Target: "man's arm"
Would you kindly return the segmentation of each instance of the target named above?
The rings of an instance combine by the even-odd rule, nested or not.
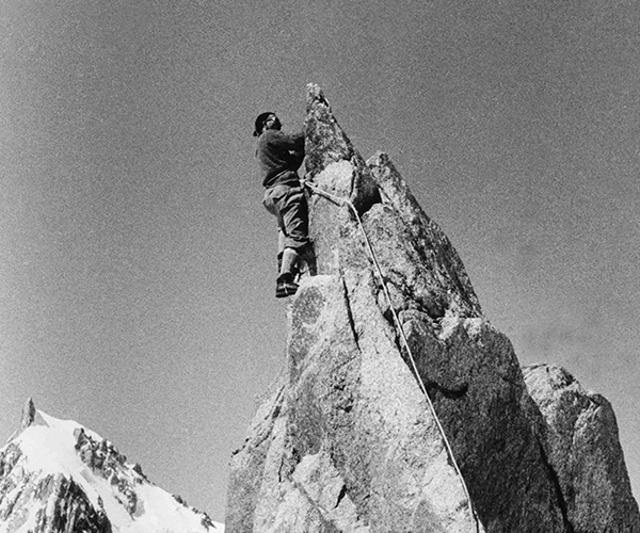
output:
[[[304,149],[300,150],[292,150],[289,152],[290,156],[290,163],[291,167],[297,170],[301,165],[303,161],[305,156]]]
[[[299,152],[304,152],[305,137],[303,133],[289,134],[279,131],[273,135],[273,137],[271,141],[274,146],[280,149]]]
[[[290,135],[293,147],[295,148],[290,149],[291,160],[291,164],[293,168],[298,169],[301,165],[304,159],[305,154],[304,150],[305,144],[305,138],[304,133],[298,133],[300,134]]]

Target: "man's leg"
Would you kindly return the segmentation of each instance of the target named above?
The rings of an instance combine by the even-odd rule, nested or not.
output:
[[[296,293],[298,286],[295,280],[301,253],[307,255],[310,243],[308,235],[308,207],[303,187],[276,186],[273,190],[269,190],[265,195],[264,204],[268,211],[276,216],[284,240],[280,242],[279,250],[283,249],[281,263],[279,258],[279,275],[277,280],[276,297],[285,297]]]
[[[299,270],[303,270],[305,264],[307,272],[311,275],[317,275],[317,269],[315,253],[311,242],[308,235],[308,224],[309,219],[307,199],[304,193],[304,188],[292,188],[287,197],[288,202],[281,214],[285,228],[286,228],[285,246],[295,249],[298,254],[297,261]]]
[[[308,209],[303,189],[299,187],[291,187],[278,205],[279,213],[283,223],[283,232],[285,237],[283,258],[281,271],[278,280],[280,286],[284,287],[280,292],[286,292],[287,296],[296,293],[298,286],[295,277],[299,268],[299,260],[302,252],[309,244],[308,231]]]
[[[280,270],[280,274],[290,274],[293,278],[297,273],[297,265],[299,257],[299,253],[296,249],[287,247],[284,250],[282,258],[282,264]]]
[[[281,209],[286,202],[286,196],[289,188],[281,185],[266,190],[264,195],[263,204],[268,211],[276,217],[278,225],[278,252],[277,257],[278,273],[278,277],[276,281],[276,298],[285,297],[295,293],[298,287],[293,281],[294,277],[292,273],[282,277],[283,273],[293,272],[293,266],[296,262],[296,258],[292,258],[290,253],[286,253],[286,246],[285,225],[281,213]]]
[[[308,229],[308,207],[304,191],[301,187],[290,187],[287,193],[278,204],[279,212],[283,227],[283,232],[285,236],[285,248],[292,248],[299,252],[309,244]]]
[[[277,265],[277,272],[279,276],[282,270],[282,263],[285,246],[285,238],[284,234],[280,228],[278,228],[278,242]]]

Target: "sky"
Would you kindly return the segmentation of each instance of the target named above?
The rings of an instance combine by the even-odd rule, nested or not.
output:
[[[230,455],[243,441],[252,416],[285,363],[286,302],[274,299],[276,239],[274,221],[261,204],[262,191],[254,155],[253,120],[262,111],[276,111],[289,131],[303,128],[306,85],[310,81],[322,86],[338,120],[365,159],[379,150],[387,152],[427,214],[441,226],[461,255],[488,320],[511,339],[522,364],[546,362],[564,366],[588,389],[602,394],[613,404],[634,493],[640,495],[640,451],[633,438],[640,433],[640,363],[640,31],[640,4],[629,0],[554,0],[312,1],[0,0],[0,439],[8,437],[19,423],[21,407],[30,395],[38,408],[53,416],[76,420],[109,439],[154,482],[223,522]]]

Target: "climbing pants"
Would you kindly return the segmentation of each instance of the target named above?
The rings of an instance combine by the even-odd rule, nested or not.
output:
[[[298,185],[278,184],[265,190],[263,204],[268,211],[276,216],[280,235],[279,242],[279,252],[285,248],[302,249],[309,243],[308,230],[308,206],[303,187]]]

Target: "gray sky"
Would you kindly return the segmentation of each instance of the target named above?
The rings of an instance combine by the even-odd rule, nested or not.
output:
[[[0,0],[0,439],[12,433],[27,396],[52,416],[75,419],[113,441],[132,461],[140,462],[151,480],[222,521],[230,453],[241,444],[255,408],[284,363],[286,304],[275,300],[275,233],[273,220],[260,204],[262,192],[254,161],[253,119],[262,110],[278,111],[288,129],[302,128],[306,82],[322,85],[338,119],[365,158],[380,150],[388,152],[427,213],[439,223],[460,253],[489,320],[512,339],[521,363],[548,362],[564,365],[588,388],[604,394],[614,405],[635,494],[640,492],[640,450],[632,439],[639,434],[640,195],[640,7],[633,1],[572,0],[387,2],[269,1]]]

